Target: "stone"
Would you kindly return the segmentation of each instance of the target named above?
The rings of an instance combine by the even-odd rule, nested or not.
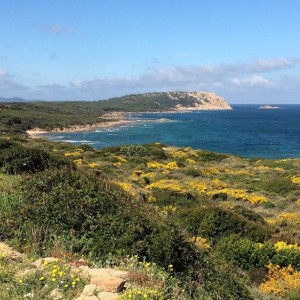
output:
[[[109,292],[116,293],[120,292],[123,288],[126,282],[127,281],[122,278],[116,277],[112,277],[106,276],[108,277],[92,277],[90,283],[93,284],[97,285],[97,287],[103,291]]]
[[[128,273],[127,271],[123,271],[110,268],[90,268],[86,266],[80,266],[79,269],[81,271],[80,275],[86,278],[101,277],[118,277],[126,279],[128,277]]]
[[[98,295],[98,299],[101,300],[114,300],[119,298],[119,295],[115,293],[107,292],[100,292]]]
[[[98,285],[93,284],[89,284],[85,286],[81,294],[85,296],[91,296],[95,295],[100,291],[97,286]]]
[[[77,298],[73,300],[99,300],[99,298],[98,297],[94,295],[95,296],[87,296],[81,295]]]

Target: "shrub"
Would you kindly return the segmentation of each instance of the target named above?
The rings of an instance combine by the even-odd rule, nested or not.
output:
[[[148,155],[148,151],[147,150],[144,146],[140,145],[128,145],[130,146],[125,146],[120,149],[120,152],[128,157],[134,156],[143,157]]]
[[[195,168],[187,168],[184,172],[185,175],[193,177],[193,178],[201,176],[201,172]]]
[[[200,207],[183,209],[179,211],[178,216],[182,225],[186,227],[189,233],[193,236],[201,236],[210,239],[216,243],[221,238],[233,234],[237,234],[241,236],[257,242],[266,240],[264,239],[270,236],[270,232],[266,223],[264,222],[256,222],[252,221],[240,214],[231,210],[212,205],[208,205],[204,207]]]
[[[248,239],[242,239],[235,235],[223,238],[217,246],[216,250],[221,254],[229,261],[242,268],[248,270],[254,268],[259,268],[263,267],[268,264],[270,260],[275,253],[273,245],[267,243],[265,244],[258,244]]]
[[[78,149],[81,149],[85,151],[94,151],[95,149],[91,146],[87,144],[82,144],[78,146]]]
[[[279,176],[272,179],[264,181],[260,184],[260,188],[265,191],[278,194],[283,195],[295,189],[295,187],[289,178],[281,177],[283,176]]]
[[[286,267],[290,265],[295,269],[298,270],[300,270],[300,251],[297,249],[283,249],[279,251],[272,257],[271,262],[282,267]]]
[[[72,163],[64,159],[52,155],[48,152],[38,148],[30,148],[24,147],[18,144],[12,143],[10,146],[1,151],[0,156],[0,167],[3,172],[9,174],[18,174],[26,172],[29,173],[33,173],[38,171],[42,171],[52,167],[56,167],[67,166],[71,168],[74,167]],[[6,146],[10,144],[8,143]]]
[[[208,162],[211,161],[221,161],[226,158],[228,157],[228,155],[221,153],[215,153],[215,152],[200,150],[202,151],[198,151],[199,156],[199,160],[202,161]]]
[[[26,239],[29,243],[33,241],[32,232],[38,232],[38,236],[33,237],[39,249],[46,247],[51,248],[53,236],[59,236],[71,245],[72,251],[89,255],[93,257],[104,256],[110,253],[115,255],[136,254],[166,267],[170,262],[178,270],[185,269],[195,258],[196,253],[192,245],[186,241],[184,236],[177,227],[164,221],[151,206],[143,205],[119,187],[107,181],[103,177],[64,170],[52,170],[36,174],[26,181],[23,186],[24,194],[22,205],[15,213],[14,228],[19,228],[21,235],[20,240]],[[15,232],[11,232],[12,237]]]

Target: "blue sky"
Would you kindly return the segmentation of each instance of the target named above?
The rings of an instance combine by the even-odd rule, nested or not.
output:
[[[232,103],[300,103],[300,0],[294,0],[160,0],[45,0],[0,0],[0,97],[22,97],[26,99],[65,100],[96,100],[133,93],[180,90],[185,91],[197,90],[204,91],[214,91]]]

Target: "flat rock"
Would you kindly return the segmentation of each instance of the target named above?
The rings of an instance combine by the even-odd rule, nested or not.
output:
[[[81,295],[77,298],[73,300],[99,300],[99,298],[98,297],[94,295],[92,296],[87,296]]]
[[[118,299],[119,295],[115,293],[107,292],[101,292],[97,295],[98,297],[98,299],[103,300],[113,300]]]
[[[104,277],[92,277],[90,282],[93,284],[97,285],[97,287],[103,291],[108,292],[116,293],[120,292],[123,288],[126,282],[127,281],[122,278],[116,277],[111,277],[108,276]]]
[[[95,295],[100,291],[98,287],[96,286],[98,285],[93,284],[89,284],[85,286],[81,294],[81,295],[86,296],[91,296]]]
[[[124,278],[124,279],[128,277],[128,273],[127,271],[123,271],[110,268],[90,268],[86,266],[81,266],[77,269],[81,270],[81,276],[88,278],[98,277],[117,277]]]

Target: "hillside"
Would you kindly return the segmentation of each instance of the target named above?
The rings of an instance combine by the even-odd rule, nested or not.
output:
[[[5,131],[0,136],[0,240],[6,244],[0,246],[0,298],[4,300],[22,300],[27,294],[34,300],[55,299],[53,291],[62,295],[64,299],[73,300],[80,295],[88,280],[72,266],[88,265],[91,269],[112,267],[128,272],[126,289],[113,296],[121,300],[138,300],[147,298],[151,300],[220,300],[265,300],[300,299],[300,225],[299,220],[300,188],[299,159],[266,160],[262,159],[245,159],[235,156],[184,147],[171,147],[157,143],[142,145],[126,145],[97,150],[87,145],[76,146],[66,143],[55,143],[44,140],[23,138]],[[6,254],[7,245],[29,257],[26,263]],[[32,261],[51,256],[52,263],[46,263],[42,269],[32,266]],[[94,299],[101,299],[101,288],[98,293],[94,286]]]
[[[180,111],[203,110],[209,110],[232,109],[230,105],[225,100],[214,93],[202,92],[160,92],[156,93],[135,94],[114,98],[99,102],[99,104],[105,111],[110,110],[142,111]]]
[[[112,119],[103,116],[107,113],[114,112],[132,112],[179,111],[202,110],[208,110],[231,109],[230,105],[222,98],[213,93],[201,92],[170,92],[166,93],[152,93],[131,95],[105,100],[96,101],[92,102],[88,101],[67,101],[18,103],[14,102],[8,103],[0,103],[0,130],[24,131],[37,128],[49,131],[58,129],[69,128],[79,125],[84,127],[111,121]],[[114,118],[113,120],[119,120]]]

